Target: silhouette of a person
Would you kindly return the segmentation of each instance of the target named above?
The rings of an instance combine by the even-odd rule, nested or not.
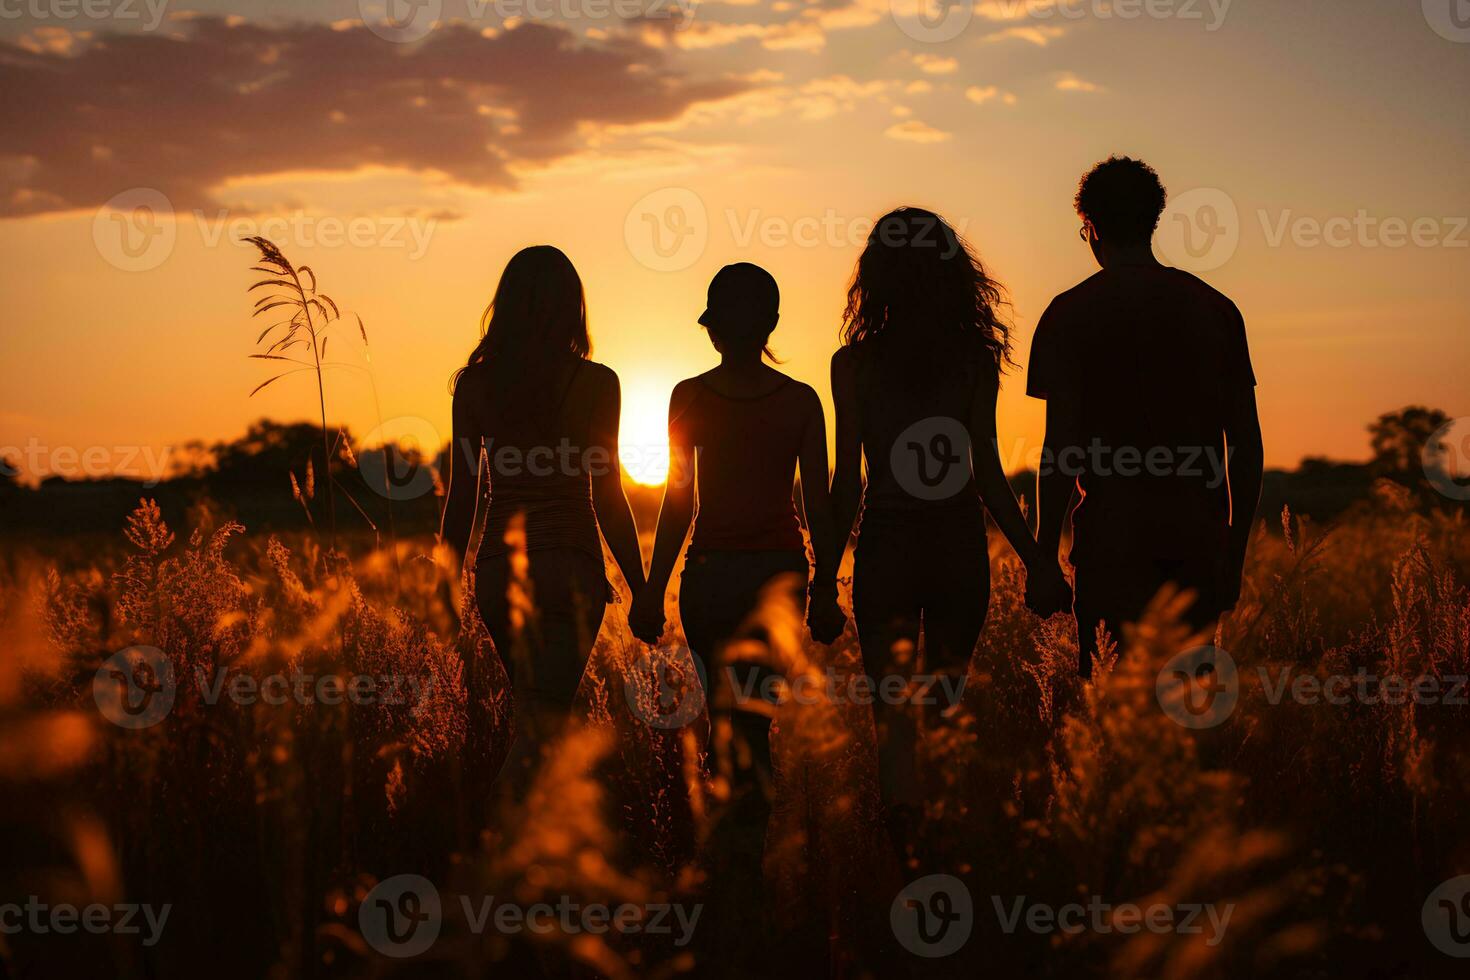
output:
[[[756,607],[763,589],[776,581],[798,590],[792,597],[804,609],[811,571],[792,487],[799,470],[802,505],[814,545],[817,573],[813,581],[832,586],[812,602],[809,614],[817,637],[828,641],[841,631],[843,620],[835,600],[835,575],[824,413],[816,391],[762,362],[770,353],[767,342],[779,318],[779,289],[773,277],[758,265],[739,263],[723,267],[709,284],[707,308],[699,318],[722,361],[715,368],[675,385],[669,405],[670,472],[661,508],[647,585],[635,600],[630,619],[635,636],[656,643],[664,627],[663,597],[691,523],[693,528],[679,590],[679,612],[686,639],[705,676],[710,720],[728,720],[751,765],[736,774],[739,791],[760,791],[770,774],[769,712],[741,709],[737,702],[766,690],[769,667],[748,662],[722,663],[719,653]]]
[[[1009,328],[1002,317],[1003,291],[952,227],[933,212],[905,206],[881,217],[869,235],[848,291],[842,345],[830,362],[837,430],[832,495],[840,551],[862,507],[854,562],[852,601],[865,670],[872,679],[915,673],[922,628],[924,671],[962,681],[986,618],[990,578],[985,516],[987,510],[1025,565],[1034,593],[1060,605],[1068,601],[1068,587],[1057,566],[1036,545],[1007,481],[998,452],[995,415],[1001,371],[1009,359]],[[912,709],[885,701],[880,680],[874,701],[879,743],[879,773],[887,826],[900,851],[910,839],[924,799],[915,765],[917,733]],[[866,460],[866,488],[860,470]]]
[[[477,479],[488,483],[489,497],[479,552],[474,556],[477,607],[512,680],[517,708],[517,740],[505,768],[518,784],[530,774],[547,743],[563,729],[610,597],[599,528],[631,589],[642,588],[644,573],[634,520],[622,485],[618,451],[621,388],[613,370],[591,361],[583,285],[571,261],[557,248],[543,245],[522,249],[507,264],[482,323],[483,337],[453,383],[453,451],[441,536],[462,559],[471,536],[477,506]],[[512,568],[520,549],[513,528],[523,527],[526,570]]]
[[[1046,439],[1038,481],[1038,539],[1049,556],[1057,556],[1065,520],[1070,510],[1081,675],[1090,677],[1100,624],[1116,641],[1123,623],[1136,620],[1166,582],[1195,591],[1197,597],[1187,616],[1190,626],[1203,631],[1238,601],[1243,563],[1261,484],[1263,451],[1244,321],[1234,303],[1193,275],[1159,263],[1150,243],[1167,198],[1157,174],[1140,160],[1114,156],[1083,176],[1074,203],[1083,223],[1080,231],[1102,270],[1053,300],[1036,327],[1028,370],[1028,395],[1046,400]]]

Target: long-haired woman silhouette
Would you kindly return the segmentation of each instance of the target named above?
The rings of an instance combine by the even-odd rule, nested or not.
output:
[[[952,227],[933,212],[904,206],[878,220],[858,261],[844,309],[843,344],[831,361],[837,435],[832,500],[837,533],[844,542],[862,505],[854,563],[853,610],[866,672],[873,677],[910,674],[917,669],[921,628],[925,671],[962,681],[985,620],[989,593],[986,509],[1024,562],[1033,591],[1059,602],[1067,587],[1055,562],[1047,561],[1031,535],[1004,473],[997,449],[995,415],[1000,375],[1011,353],[1003,291]],[[887,824],[900,848],[910,839],[924,799],[914,761],[917,735],[913,710],[875,698],[880,780]],[[864,489],[861,468],[866,459],[867,481]]]
[[[621,387],[613,370],[589,360],[590,346],[582,281],[565,253],[542,244],[519,251],[508,263],[482,320],[482,339],[454,378],[451,471],[441,537],[462,557],[468,547],[476,513],[478,479],[488,483],[489,501],[475,565],[476,600],[480,615],[512,680],[517,710],[517,740],[505,768],[518,783],[533,767],[541,750],[563,728],[610,597],[598,527],[634,593],[643,586],[644,574],[633,515],[622,486],[618,449]],[[522,546],[529,567],[515,569]]]

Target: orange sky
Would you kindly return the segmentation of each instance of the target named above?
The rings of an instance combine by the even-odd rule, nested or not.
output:
[[[826,366],[865,223],[898,203],[930,206],[959,226],[1014,297],[1018,369],[1003,388],[999,425],[1008,466],[1019,469],[1040,438],[1041,405],[1022,396],[1030,333],[1050,297],[1094,271],[1069,203],[1079,173],[1113,151],[1142,156],[1159,170],[1174,199],[1157,250],[1235,297],[1249,328],[1270,465],[1292,465],[1304,455],[1362,458],[1366,423],[1383,411],[1419,402],[1464,415],[1470,354],[1470,108],[1470,39],[1426,4],[1160,3],[1167,16],[1123,16],[1129,4],[993,0],[960,7],[968,21],[915,27],[903,0],[835,0],[822,4],[701,3],[680,30],[649,0],[647,21],[608,18],[593,0],[459,5],[447,0],[421,40],[397,44],[364,27],[356,3],[322,4],[311,18],[289,3],[169,5],[156,31],[137,19],[0,21],[0,74],[8,91],[0,122],[0,273],[8,308],[0,345],[0,447],[18,447],[32,472],[109,469],[190,439],[232,438],[255,417],[312,418],[316,394],[305,374],[245,398],[268,373],[250,354],[249,249],[233,239],[262,230],[320,275],[325,290],[366,320],[383,416],[419,418],[448,437],[448,379],[475,341],[480,312],[506,259],[523,244],[556,243],[579,265],[587,287],[595,355],[623,376],[626,442],[654,454],[668,389],[715,359],[695,321],[709,276],[729,260],[765,264],[782,284],[784,310],[773,344],[789,372],[827,393]],[[329,414],[361,436],[377,425],[367,374],[342,370],[330,379]],[[333,359],[362,360],[347,332],[334,341]],[[500,14],[543,10],[555,18],[508,21]]]

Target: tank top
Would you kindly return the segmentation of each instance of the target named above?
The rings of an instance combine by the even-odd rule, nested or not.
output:
[[[982,511],[969,455],[968,421],[981,371],[987,368],[979,342],[967,347],[959,356],[946,358],[920,370],[927,375],[915,382],[915,369],[901,365],[882,349],[882,341],[869,340],[858,345],[855,351],[858,422],[868,472],[862,512],[863,520],[893,518],[949,507],[970,507]]]
[[[590,411],[575,412],[568,397],[584,362],[579,358],[569,369],[553,413],[542,423],[491,403],[484,406],[489,503],[477,560],[505,554],[509,549],[504,539],[512,517],[524,514],[527,551],[570,547],[602,560],[601,540],[593,506],[589,460]]]
[[[695,551],[805,550],[793,499],[794,483],[807,416],[801,385],[788,378],[767,394],[753,397],[737,397],[721,394],[699,379],[694,397],[670,426],[682,426],[697,454],[697,512],[690,550]]]

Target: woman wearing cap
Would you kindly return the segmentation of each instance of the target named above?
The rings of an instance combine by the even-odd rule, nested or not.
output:
[[[1026,565],[1030,597],[1039,608],[1070,606],[1070,593],[1055,561],[1048,561],[1031,535],[1002,468],[996,441],[996,408],[1001,371],[1009,359],[1010,338],[1001,314],[1004,294],[956,232],[934,212],[901,207],[878,220],[857,263],[844,312],[843,345],[833,356],[831,369],[837,433],[832,502],[838,536],[844,545],[861,505],[861,522],[854,560],[853,611],[866,672],[874,678],[915,672],[922,625],[926,674],[950,676],[949,692],[958,691],[985,620],[990,592],[985,516],[987,511]],[[900,850],[911,837],[925,797],[915,767],[916,732],[913,709],[875,699],[881,789],[889,830]],[[861,463],[866,457],[867,485],[862,484]]]
[[[489,500],[480,547],[474,558],[477,606],[513,683],[518,718],[516,744],[505,767],[518,784],[533,770],[538,752],[564,725],[610,597],[598,528],[634,593],[643,585],[643,568],[634,520],[622,486],[618,452],[621,386],[613,370],[589,360],[590,347],[582,283],[572,263],[559,249],[543,245],[523,249],[509,261],[482,320],[482,338],[453,382],[453,427],[449,488],[440,536],[462,560],[468,547],[476,510],[477,479],[488,481]],[[524,601],[511,601],[513,582],[529,586]],[[530,567],[519,574],[512,567],[522,546]]]
[[[793,495],[793,480],[799,470],[804,510],[816,552],[816,581],[829,584],[829,593],[814,597],[810,616],[819,639],[832,640],[844,625],[835,600],[835,553],[827,486],[828,472],[824,413],[816,391],[762,362],[780,311],[777,282],[763,269],[748,262],[725,266],[709,284],[708,307],[699,319],[721,359],[719,366],[675,386],[670,399],[669,420],[671,470],[660,512],[648,583],[635,600],[630,618],[635,636],[656,643],[664,628],[663,597],[691,522],[694,526],[680,587],[679,609],[686,639],[704,675],[711,720],[727,719],[746,752],[731,753],[752,763],[738,772],[736,793],[761,790],[769,773],[768,714],[728,708],[736,691],[760,690],[764,667],[717,663],[720,650],[755,607],[763,587],[784,575],[798,592],[793,596],[803,608],[810,569]]]

